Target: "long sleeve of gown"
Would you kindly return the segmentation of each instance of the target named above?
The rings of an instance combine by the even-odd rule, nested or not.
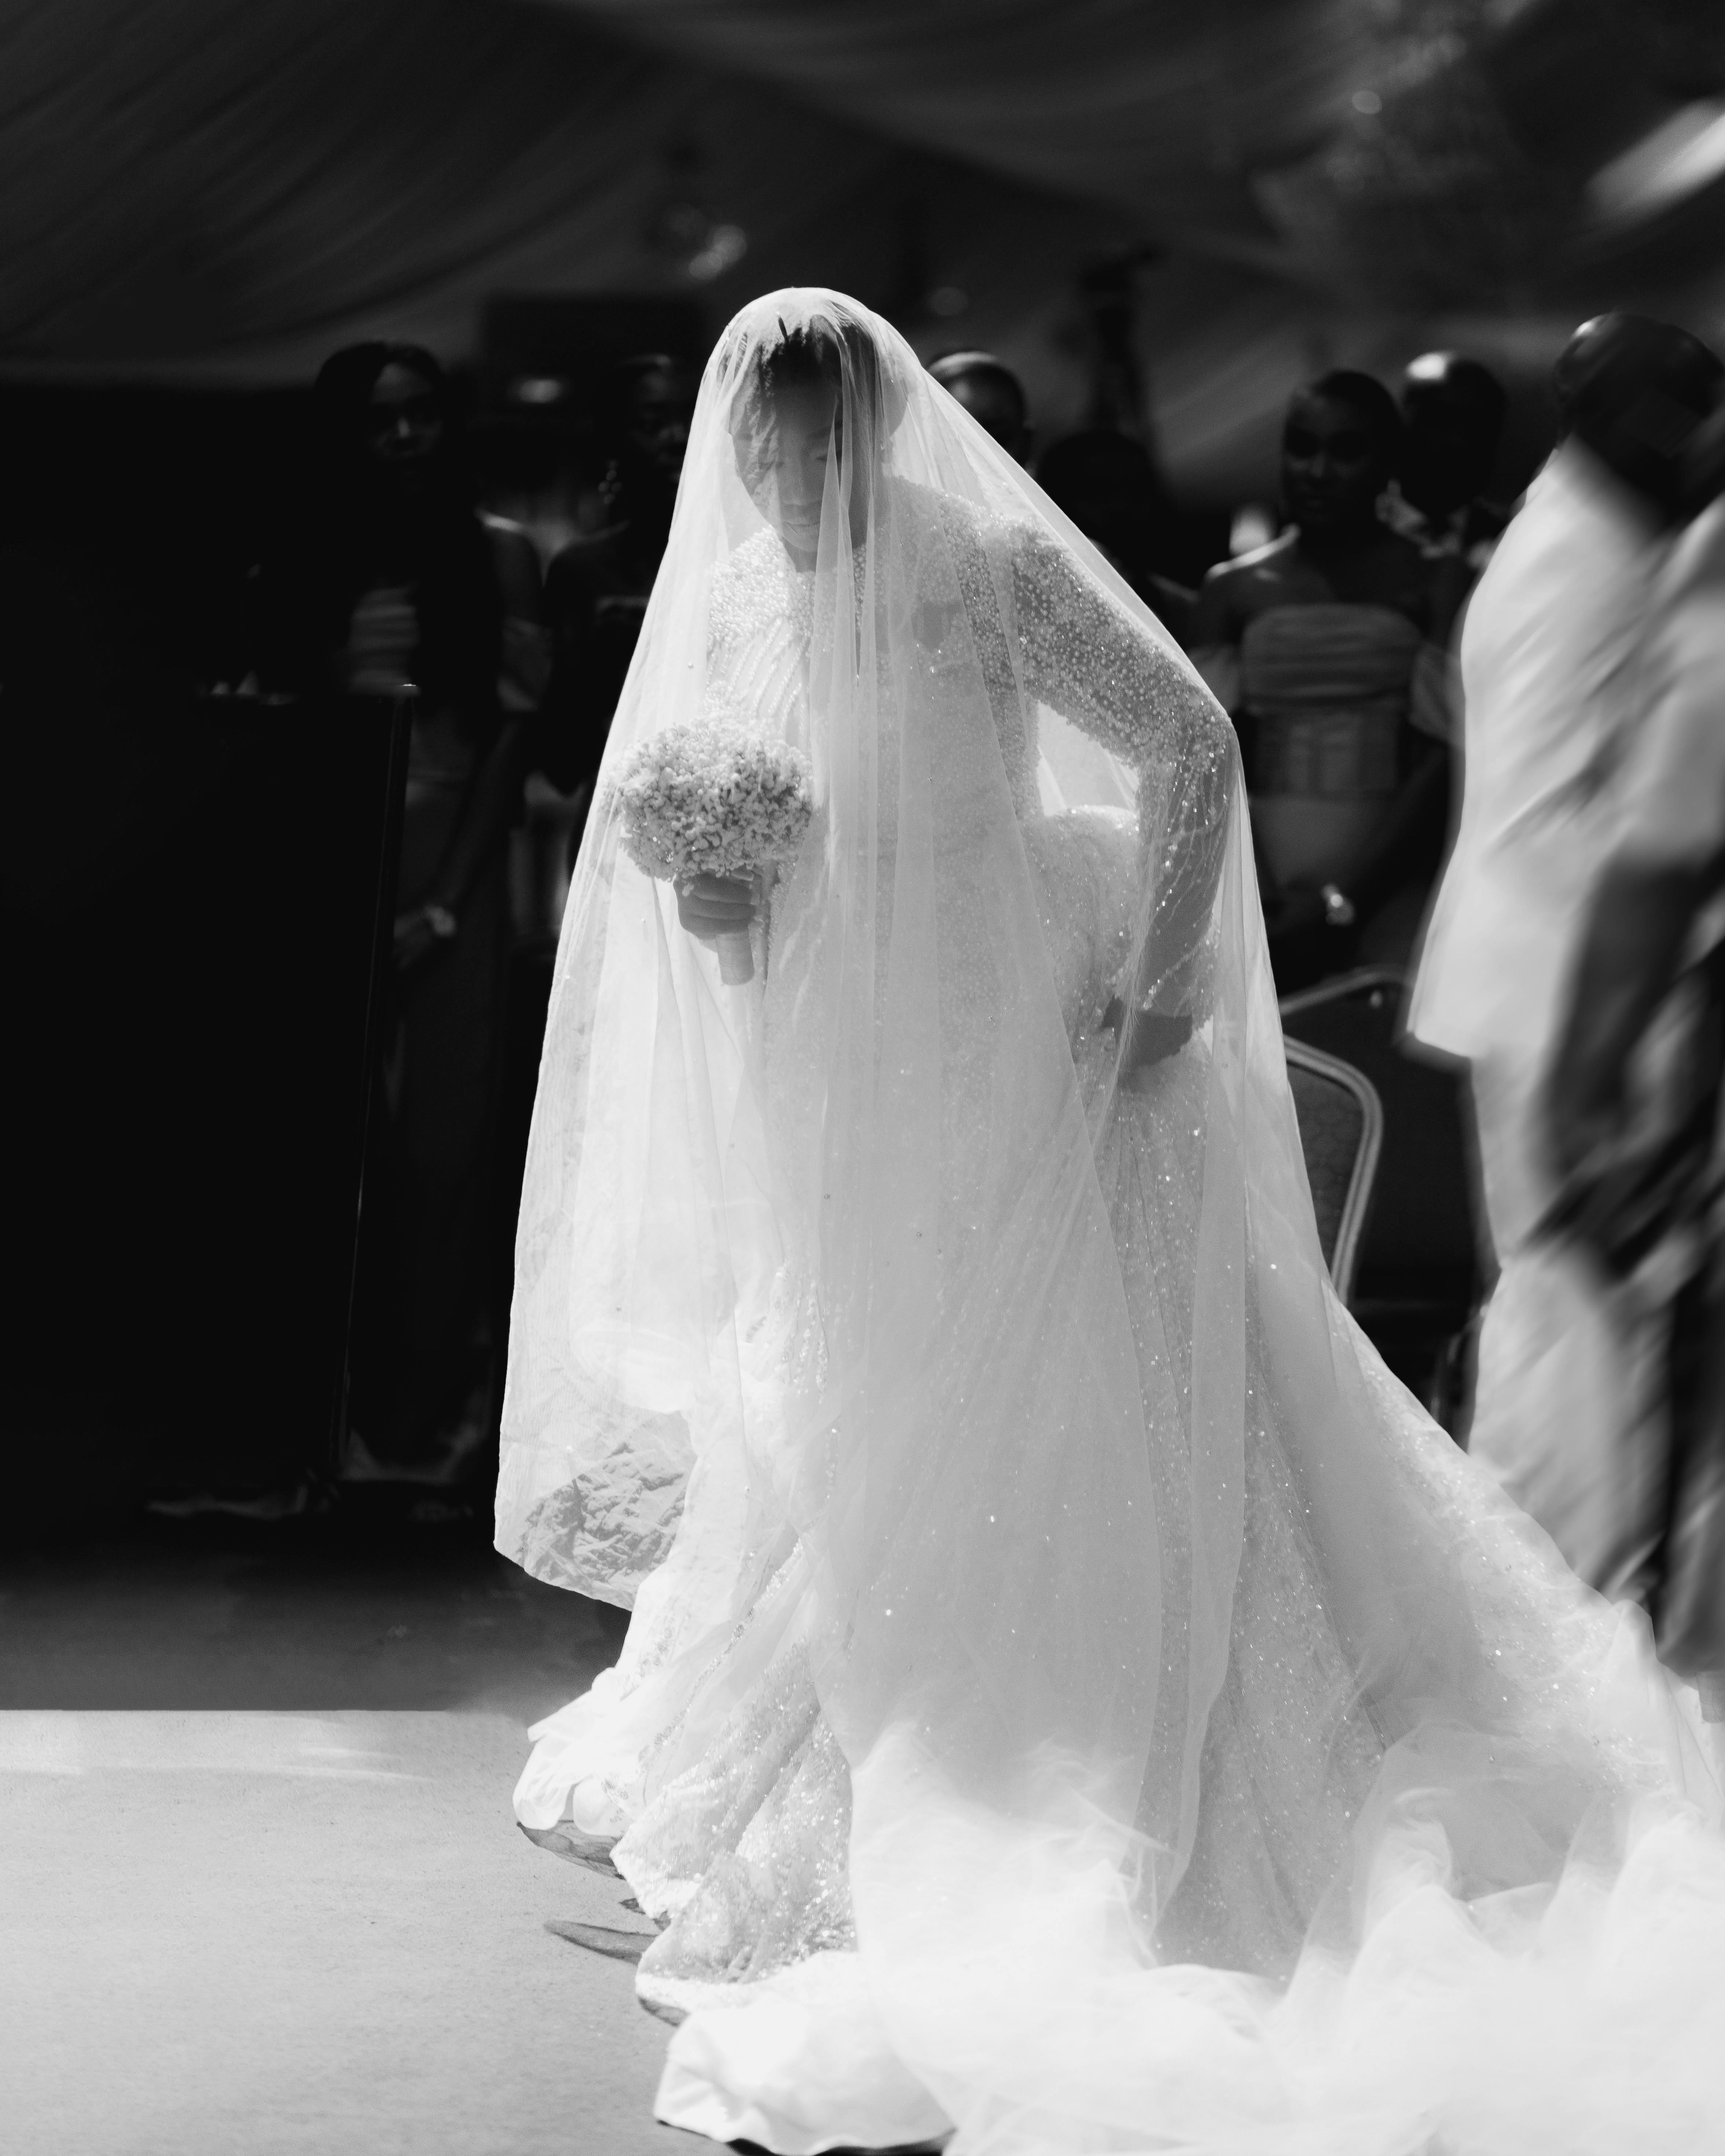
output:
[[[1091,580],[1055,540],[1035,532],[1013,549],[1012,572],[1018,645],[1026,690],[1122,757],[1138,775],[1140,834],[1144,873],[1138,968],[1132,999],[1140,1007],[1173,1013],[1190,1007],[1224,855],[1239,758],[1234,729],[1214,696],[1154,634]]]

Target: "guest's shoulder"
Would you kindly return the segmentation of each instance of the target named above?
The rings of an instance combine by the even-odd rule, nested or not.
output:
[[[580,533],[565,542],[553,554],[547,571],[547,583],[585,580],[594,564],[608,560],[615,550],[615,535],[609,531]]]
[[[508,608],[513,612],[536,613],[542,583],[539,552],[524,526],[513,520],[487,511],[480,511],[479,523],[489,551],[494,571]]]
[[[1297,535],[1291,530],[1260,546],[1210,567],[1202,581],[1188,627],[1191,648],[1228,645],[1237,641],[1246,623],[1256,613],[1283,602],[1297,566]]]
[[[1298,551],[1298,533],[1291,528],[1263,544],[1214,565],[1205,572],[1201,588],[1205,592],[1231,593],[1283,580],[1292,567]]]
[[[538,552],[526,526],[515,520],[486,510],[476,511],[480,528],[495,559],[507,560],[531,559],[537,565]]]

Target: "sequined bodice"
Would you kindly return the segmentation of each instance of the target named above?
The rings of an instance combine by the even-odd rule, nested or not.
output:
[[[915,485],[898,484],[888,497],[903,586],[883,591],[870,575],[866,547],[854,555],[854,607],[876,609],[875,648],[899,660],[880,696],[884,732],[888,715],[908,717],[911,703],[930,721],[935,757],[971,754],[962,715],[980,680],[1019,817],[1037,814],[1035,706],[1044,701],[1137,768],[1224,754],[1209,701],[1156,638],[1088,577],[1069,551],[1040,529]],[[833,580],[795,568],[775,532],[765,529],[737,549],[714,577],[709,616],[708,710],[744,727],[806,742],[810,726],[810,659],[829,624]]]

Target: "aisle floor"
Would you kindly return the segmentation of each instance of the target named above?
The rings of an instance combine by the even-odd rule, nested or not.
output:
[[[703,2145],[653,2123],[650,2106],[668,2031],[637,2006],[629,1964],[584,1953],[544,1928],[557,1919],[630,1928],[622,1884],[556,1861],[518,1835],[508,1805],[529,1720],[577,1691],[616,1651],[618,1614],[536,1586],[480,1546],[263,1537],[151,1532],[116,1548],[6,1561],[0,1593],[0,2044],[8,2151],[43,2156],[647,2156]]]

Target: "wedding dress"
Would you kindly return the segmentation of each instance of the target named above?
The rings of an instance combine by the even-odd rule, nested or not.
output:
[[[1230,728],[1152,614],[878,319],[835,294],[792,291],[757,301],[734,321],[706,369],[670,542],[616,722],[565,919],[523,1199],[498,1505],[498,1546],[540,1578],[634,1606],[619,1664],[537,1728],[516,1803],[524,1825],[608,1851],[660,1930],[639,1963],[642,1998],[674,2020],[660,2116],[785,2153],[952,2138],[958,2152],[1683,2150],[1725,2145],[1725,1858],[1692,1702],[1656,1670],[1639,1618],[1601,1604],[1391,1378],[1330,1291],[1303,1177]],[[762,875],[752,981],[736,987],[624,847],[618,783],[640,742],[698,719],[789,743],[809,759],[815,811],[800,850]],[[1077,805],[1084,757],[1041,757],[1043,730],[1089,736],[1096,807]],[[824,395],[814,495],[791,418]]]

